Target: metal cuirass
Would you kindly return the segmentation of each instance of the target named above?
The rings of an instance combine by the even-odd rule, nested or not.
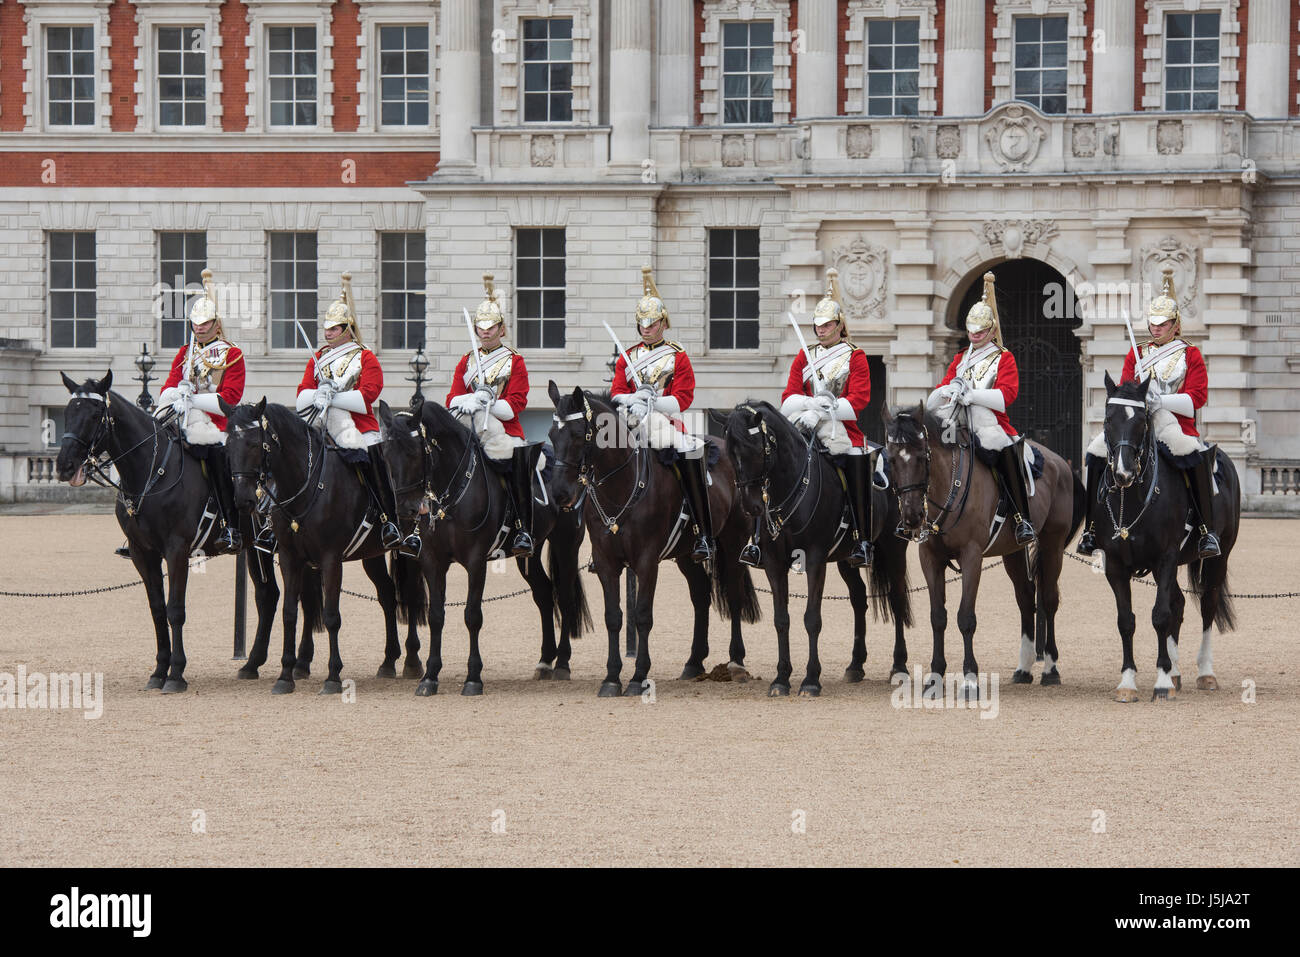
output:
[[[1186,343],[1181,340],[1176,339],[1162,347],[1157,347],[1151,342],[1139,348],[1139,355],[1145,363],[1154,358],[1153,366],[1146,368],[1138,378],[1139,382],[1149,377],[1154,379],[1161,394],[1169,395],[1181,392],[1187,372]]]
[[[655,346],[651,347],[642,342],[635,345],[627,352],[632,365],[632,371],[639,382],[643,385],[652,385],[661,395],[669,388],[675,369],[676,353],[682,349],[676,344],[666,340]],[[632,385],[630,376],[627,384]]]
[[[331,379],[337,391],[350,391],[356,389],[361,373],[363,348],[354,343],[350,343],[351,349],[346,346],[327,351],[322,357],[317,369],[318,381],[322,379]]]
[[[986,356],[982,351],[972,356],[969,351],[959,365],[956,376],[965,380],[971,388],[984,390],[993,388],[996,381],[1002,351],[995,346]]]
[[[185,368],[185,377],[193,383],[197,393],[213,393],[218,390],[224,370],[228,364],[228,354],[233,345],[219,337],[205,345],[192,344]]]
[[[467,354],[467,364],[464,381],[467,389],[472,391],[481,384],[491,388],[496,396],[500,397],[507,386],[513,367],[513,358],[516,353],[505,345],[498,347],[490,353],[480,351],[476,362],[473,356]],[[483,382],[479,382],[478,371],[481,364],[483,375]]]
[[[818,343],[809,348],[813,364],[811,368],[805,367],[803,379],[806,383],[810,380],[815,370],[822,379],[825,387],[834,395],[838,397],[843,394],[849,374],[853,347],[844,341],[827,348]]]

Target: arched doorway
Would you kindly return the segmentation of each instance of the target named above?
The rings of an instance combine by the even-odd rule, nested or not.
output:
[[[983,293],[983,273],[993,271],[1004,345],[1014,353],[1020,376],[1020,390],[1009,416],[1019,432],[1058,453],[1076,466],[1080,465],[1084,438],[1082,432],[1083,383],[1080,342],[1075,333],[1082,321],[1072,287],[1060,272],[1040,261],[1021,258],[976,270],[963,280],[965,291],[956,301],[959,307],[947,317],[949,326],[964,331],[965,315]],[[960,348],[969,344],[963,337]]]

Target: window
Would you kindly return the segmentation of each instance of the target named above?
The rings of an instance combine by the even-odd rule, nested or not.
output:
[[[94,26],[51,26],[46,29],[46,69],[48,122],[50,126],[93,126],[95,122],[95,85]]]
[[[206,126],[206,39],[204,27],[191,27],[159,27],[158,32],[157,66],[158,88],[159,126]]]
[[[759,345],[759,231],[755,229],[714,229],[709,231],[709,344],[711,349],[756,349]]]
[[[380,116],[382,126],[427,126],[429,122],[429,31],[427,26],[386,26],[379,27],[381,101]]]
[[[314,232],[270,233],[270,316],[273,348],[314,348],[317,340],[317,237]]]
[[[524,33],[524,122],[572,122],[572,19],[527,19],[523,21]]]
[[[1019,17],[1014,19],[1014,98],[1032,104],[1046,114],[1065,114],[1067,105],[1068,61],[1068,16],[1053,17]]]
[[[175,349],[185,344],[187,337],[187,325],[190,306],[196,296],[202,292],[202,273],[207,261],[205,232],[159,232],[159,289],[161,293],[162,317],[161,344],[164,349]]]
[[[565,344],[566,285],[565,234],[564,229],[519,229],[516,233],[516,284],[517,320],[516,341],[520,348],[563,348]]]
[[[317,78],[316,28],[307,26],[291,27],[269,27],[269,62],[268,73],[270,96],[270,125],[275,126],[314,126],[317,122]]]
[[[771,20],[749,23],[724,23],[723,28],[723,109],[724,123],[771,123],[773,119],[773,27]]]
[[[1214,13],[1169,14],[1166,19],[1165,42],[1165,109],[1170,111],[1215,110],[1219,108],[1220,14]]]
[[[867,114],[875,116],[918,116],[919,84],[919,19],[904,20],[873,20],[867,22]]]
[[[381,233],[381,345],[383,349],[415,349],[424,347],[426,319],[425,268],[426,237],[423,232],[413,233]]]
[[[49,236],[49,296],[50,342],[52,348],[92,348],[96,346],[96,236],[94,232],[51,232]]]

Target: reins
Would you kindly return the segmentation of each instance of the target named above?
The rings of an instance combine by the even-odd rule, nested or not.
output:
[[[924,491],[926,506],[924,524],[918,533],[910,534],[903,531],[901,523],[894,533],[900,537],[920,543],[931,535],[941,537],[960,521],[968,500],[974,468],[973,448],[958,441],[955,445],[956,451],[952,458],[949,493],[945,502],[941,505],[930,495],[929,488],[933,477],[930,470],[931,456],[928,427],[922,419],[920,424],[925,467],[924,478],[919,482],[895,487],[895,493],[901,513],[903,494],[920,490]],[[893,436],[888,437],[889,442],[896,445],[907,445],[896,430]],[[931,518],[930,510],[931,504],[939,508],[935,518]],[[947,528],[943,527],[943,521],[949,516],[953,517]],[[965,461],[965,476],[959,477]]]
[[[89,441],[72,432],[63,433],[62,439],[71,439],[86,448],[86,457],[81,466],[97,484],[109,486],[117,489],[129,516],[135,517],[140,514],[146,497],[169,491],[176,487],[183,478],[185,456],[181,455],[181,464],[176,477],[166,488],[159,489],[153,488],[166,472],[165,467],[177,438],[169,433],[167,446],[160,461],[158,457],[158,440],[161,427],[148,413],[142,412],[150,420],[151,434],[137,443],[114,456],[106,450],[96,451],[96,447],[102,440],[115,435],[115,417],[110,414],[111,392],[103,396],[92,392],[78,392],[72,397],[101,402],[104,406],[95,431]],[[149,477],[139,494],[133,497],[123,486],[108,474],[107,467],[117,467],[120,476],[122,469],[117,466],[152,438],[153,444],[150,456]]]
[[[1125,439],[1119,440],[1113,448],[1107,441],[1107,470],[1113,480],[1116,457],[1122,448],[1137,449],[1135,460],[1138,480],[1147,482],[1147,489],[1140,511],[1126,526],[1121,524],[1124,512],[1124,494],[1127,490],[1111,482],[1106,482],[1104,474],[1101,490],[1102,498],[1115,531],[1110,538],[1127,540],[1133,527],[1139,522],[1155,496],[1159,494],[1156,444],[1153,437],[1149,412],[1143,402],[1111,396],[1106,405],[1116,405],[1140,409],[1146,423],[1144,441],[1140,448]],[[1118,519],[1111,505],[1111,497],[1117,490],[1119,494],[1119,512]],[[1148,466],[1149,479],[1144,477],[1143,464],[1145,458]]]
[[[796,432],[805,444],[805,461],[790,491],[779,505],[771,506],[771,470],[776,458],[779,443],[774,431],[768,428],[765,418],[759,410],[747,405],[740,407],[755,415],[759,424],[748,430],[751,435],[761,433],[763,437],[763,469],[754,477],[741,481],[737,475],[738,487],[747,488],[762,482],[761,495],[763,506],[763,517],[772,538],[778,537],[784,527],[797,512],[811,485],[812,465],[815,455],[815,446],[800,433]],[[820,503],[821,485],[818,481],[818,494],[806,522],[793,535],[802,534],[810,525]],[[819,479],[821,465],[818,459]]]
[[[553,418],[559,425],[582,418],[586,424],[578,463],[557,459],[555,466],[576,470],[578,482],[584,489],[575,507],[582,507],[590,492],[590,499],[600,520],[612,534],[617,534],[620,520],[647,489],[650,475],[650,462],[648,449],[632,445],[631,454],[619,464],[601,476],[596,475],[595,465],[588,461],[588,453],[593,437],[593,414],[588,396],[583,393],[583,411],[566,414],[562,419],[558,413]],[[600,502],[598,489],[629,464],[635,464],[635,475],[630,495],[620,508],[611,515]]]

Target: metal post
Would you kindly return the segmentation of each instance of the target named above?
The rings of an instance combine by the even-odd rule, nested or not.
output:
[[[625,638],[625,658],[636,658],[638,643],[635,616],[637,593],[636,577],[633,571],[629,566],[626,570],[626,609],[627,607]]]
[[[235,578],[234,613],[233,660],[243,660],[247,659],[245,635],[246,631],[247,563],[247,552],[241,549],[236,555]]]

